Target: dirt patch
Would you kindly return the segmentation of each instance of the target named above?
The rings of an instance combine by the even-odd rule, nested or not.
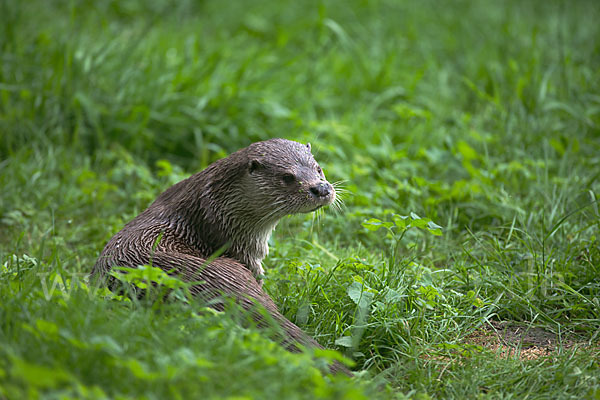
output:
[[[509,357],[516,356],[523,360],[534,360],[542,357],[551,355],[560,349],[569,349],[576,345],[584,347],[588,347],[586,343],[577,342],[567,338],[561,338],[553,333],[537,327],[532,327],[525,325],[507,321],[500,322],[496,321],[490,321],[473,333],[466,337],[465,343],[482,346],[486,349],[499,353],[500,356]],[[598,349],[599,345],[597,343],[593,348]]]

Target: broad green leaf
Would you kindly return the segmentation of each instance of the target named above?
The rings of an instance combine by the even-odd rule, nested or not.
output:
[[[396,215],[395,213],[392,218],[393,218],[394,223],[397,227],[401,229],[405,229],[407,225],[406,219],[407,221],[408,217],[409,216]]]
[[[39,388],[55,388],[67,382],[73,381],[74,379],[69,373],[60,367],[40,365],[27,361],[16,356],[10,356],[12,365],[10,369],[10,374],[14,377],[25,382],[32,387]]]
[[[370,218],[370,219],[362,223],[362,226],[366,228],[371,231],[376,231],[381,228],[383,227],[385,228],[389,228],[393,226],[393,223],[389,222],[384,222],[378,219],[374,218]]]
[[[427,224],[427,228],[429,232],[437,236],[441,236],[442,234],[442,227],[438,225],[432,221],[429,221]]]
[[[352,337],[350,336],[345,336],[338,338],[335,340],[335,344],[342,347],[351,348],[353,344],[352,341]]]
[[[426,228],[429,221],[428,219],[420,218],[418,219],[412,219],[411,224],[412,227],[421,228]]]
[[[47,339],[58,339],[58,334],[59,328],[55,323],[47,321],[40,319],[36,319],[36,328],[41,332],[43,337]]]
[[[457,145],[458,152],[463,156],[465,160],[472,160],[477,158],[478,156],[477,152],[467,143],[464,141],[460,141]]]
[[[369,307],[374,297],[374,293],[364,290],[365,286],[358,282],[353,282],[348,289],[348,294],[351,299],[359,306],[359,308],[365,309]]]

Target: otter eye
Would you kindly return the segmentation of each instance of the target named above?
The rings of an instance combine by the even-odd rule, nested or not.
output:
[[[290,185],[294,183],[296,179],[294,175],[290,173],[287,173],[283,175],[282,178],[285,184]]]
[[[249,172],[251,173],[255,172],[255,171],[263,168],[263,166],[260,162],[256,160],[252,160],[249,167]]]

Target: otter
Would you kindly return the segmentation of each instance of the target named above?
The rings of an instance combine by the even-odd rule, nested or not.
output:
[[[283,331],[281,342],[289,351],[300,352],[299,345],[322,348],[318,343],[280,313],[272,299],[262,290],[262,261],[268,252],[268,240],[280,219],[286,215],[311,212],[330,204],[336,199],[336,193],[311,153],[311,146],[284,139],[272,139],[253,144],[211,164],[207,168],[168,188],[145,210],[114,235],[105,246],[92,270],[92,277],[104,277],[114,267],[134,267],[151,264],[193,283],[191,292],[218,310],[223,308],[222,296],[231,297],[244,308],[250,311],[259,324],[264,324],[264,318],[256,309],[256,304],[262,306]],[[341,364],[336,362],[329,367],[332,372],[351,373]]]

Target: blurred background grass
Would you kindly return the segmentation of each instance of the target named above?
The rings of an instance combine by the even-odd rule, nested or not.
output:
[[[598,242],[600,173],[600,5],[594,1],[455,1],[451,3],[391,1],[218,2],[214,1],[1,1],[0,6],[0,251],[6,283],[2,283],[3,311],[1,338],[7,343],[0,378],[19,388],[18,362],[35,363],[35,354],[56,346],[89,358],[70,341],[57,343],[24,338],[23,323],[36,327],[37,317],[61,327],[51,303],[45,301],[39,281],[30,277],[31,286],[20,286],[26,273],[87,273],[105,242],[165,188],[223,156],[255,141],[277,136],[312,143],[317,158],[331,181],[344,181],[346,210],[339,215],[327,211],[320,221],[301,215],[282,221],[272,240],[266,286],[286,315],[327,346],[338,348],[374,375],[386,369],[388,382],[403,394],[436,397],[527,395],[565,397],[598,394],[598,357],[569,354],[555,364],[525,364],[476,352],[468,366],[447,365],[423,356],[463,344],[465,336],[490,318],[534,323],[560,335],[569,334],[590,346],[598,341],[600,295]],[[398,244],[399,232],[370,231],[361,224],[370,217],[384,221],[413,212],[443,227],[442,238],[411,228]],[[91,318],[89,313],[72,311],[84,305],[118,326],[121,315],[99,298],[66,302],[73,323]],[[275,391],[288,381],[261,354],[257,356]],[[54,355],[40,363],[47,368],[59,365],[73,375],[73,362]],[[255,393],[249,377],[234,391],[216,390],[212,396]],[[107,397],[127,394],[124,388],[102,386]],[[88,371],[79,373],[80,384],[94,382]],[[357,289],[367,294],[368,304],[353,297]],[[98,326],[93,324],[80,335],[93,337]],[[133,373],[141,394],[144,378]],[[234,349],[253,353],[241,344]],[[497,374],[513,377],[498,381]]]

